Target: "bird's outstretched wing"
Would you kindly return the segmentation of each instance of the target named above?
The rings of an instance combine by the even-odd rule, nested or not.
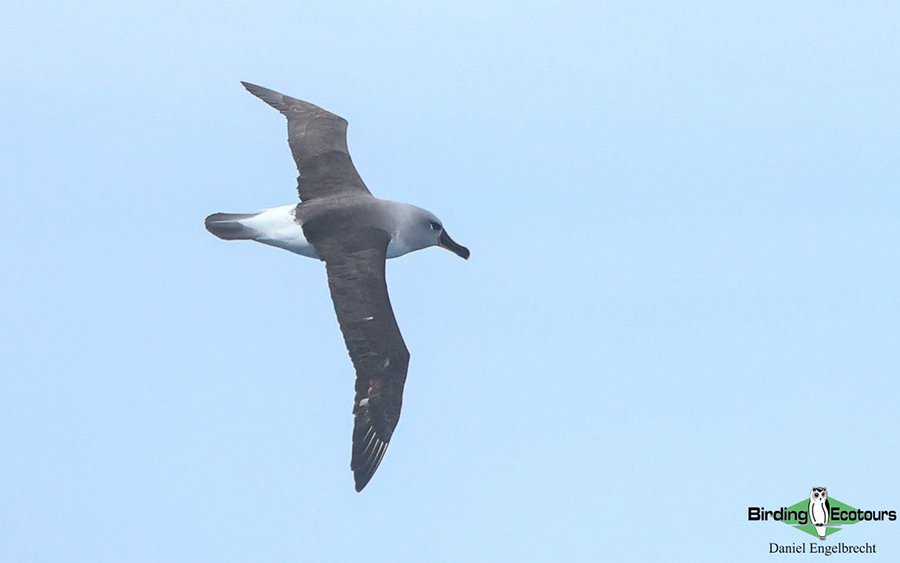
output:
[[[314,105],[250,83],[242,82],[246,89],[282,113],[288,120],[288,141],[299,172],[298,181],[298,193],[302,201],[342,194],[362,194],[371,195],[355,168],[349,154],[346,137],[347,121],[342,118]]]
[[[403,390],[410,357],[395,319],[388,295],[385,276],[386,250],[391,237],[381,229],[359,228],[320,238],[311,233],[317,253],[325,262],[330,292],[342,333],[356,372],[353,438],[351,464],[357,491],[361,491],[373,476],[382,460],[400,416]]]

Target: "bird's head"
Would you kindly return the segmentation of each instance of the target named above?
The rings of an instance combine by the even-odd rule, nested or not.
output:
[[[435,246],[443,247],[464,259],[470,258],[470,251],[465,247],[457,243],[449,236],[442,223],[435,215],[423,209],[410,206],[411,212],[402,231],[404,246],[408,247],[410,251]]]
[[[468,260],[470,253],[469,249],[455,242],[447,233],[442,223],[435,217],[429,221],[429,227],[432,237],[436,237],[436,245],[446,249],[456,254],[462,258]]]

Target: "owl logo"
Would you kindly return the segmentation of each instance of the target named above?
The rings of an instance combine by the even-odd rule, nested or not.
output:
[[[820,540],[825,540],[828,521],[829,521],[830,507],[826,488],[822,487],[816,487],[811,490],[808,506],[809,521],[814,525],[817,533]]]

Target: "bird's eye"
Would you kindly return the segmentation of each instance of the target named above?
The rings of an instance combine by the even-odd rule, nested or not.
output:
[[[430,224],[432,230],[437,231],[441,230],[442,227],[441,226],[439,223],[435,222],[432,221]]]

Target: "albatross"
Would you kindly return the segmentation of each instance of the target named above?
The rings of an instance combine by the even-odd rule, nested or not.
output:
[[[347,146],[347,121],[317,106],[256,85],[241,82],[247,90],[287,117],[288,142],[299,172],[297,187],[300,203],[265,209],[252,214],[216,213],[206,218],[205,225],[209,232],[223,240],[252,240],[324,261],[331,296],[339,325],[356,373],[351,463],[357,493],[367,485],[380,465],[399,419],[410,355],[403,340],[390,303],[385,276],[385,261],[413,251],[438,245],[465,259],[469,259],[470,251],[452,239],[439,219],[429,211],[409,204],[378,199],[371,194],[352,163]]]

